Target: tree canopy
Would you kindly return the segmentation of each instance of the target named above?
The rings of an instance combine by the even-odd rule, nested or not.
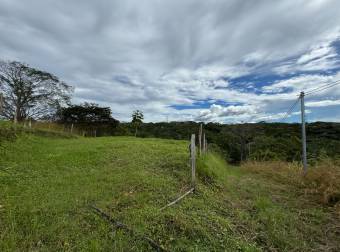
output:
[[[138,127],[143,123],[144,116],[142,111],[138,110],[134,110],[136,111],[133,111],[132,116],[132,124],[134,125],[135,129],[135,136],[137,136]]]
[[[0,61],[0,91],[3,95],[3,109],[1,113],[1,116],[11,120],[20,121],[30,118],[37,119],[46,119],[52,117],[59,107],[63,106],[69,103],[72,91],[73,91],[72,87],[68,85],[53,74],[31,67],[24,63],[13,61]]]
[[[58,120],[62,123],[66,123],[71,124],[71,123],[83,125],[94,126],[104,124],[108,124],[115,125],[119,123],[119,121],[113,118],[111,114],[111,109],[108,107],[101,107],[97,104],[91,103],[86,103],[78,105],[72,105],[68,107],[62,108],[59,110],[58,115],[59,119]]]

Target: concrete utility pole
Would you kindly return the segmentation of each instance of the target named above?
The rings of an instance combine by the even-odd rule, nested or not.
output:
[[[300,93],[301,107],[301,119],[302,125],[301,123],[302,129],[302,154],[303,168],[304,176],[307,172],[307,152],[306,135],[305,118],[305,111],[304,96],[305,96],[304,92],[302,92]]]

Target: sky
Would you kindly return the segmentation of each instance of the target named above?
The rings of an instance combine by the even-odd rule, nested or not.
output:
[[[308,91],[340,79],[340,0],[283,0],[279,1],[265,0],[150,0],[146,1],[136,0],[72,0],[0,0],[0,59],[20,61],[54,74],[74,87],[73,103],[91,102],[111,107],[114,118],[123,121],[130,121],[132,111],[138,109],[144,112],[145,121],[196,121],[230,123],[267,121],[280,121],[301,91]],[[329,121],[340,122],[340,85],[305,96],[307,121]],[[287,118],[286,122],[299,121],[299,104]]]

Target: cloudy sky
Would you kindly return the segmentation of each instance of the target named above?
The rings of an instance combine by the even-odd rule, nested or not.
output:
[[[0,0],[0,58],[6,60],[18,60],[55,74],[75,87],[73,102],[77,103],[88,101],[111,107],[115,118],[124,121],[130,120],[131,111],[138,109],[144,111],[146,121],[185,120],[227,122],[254,122],[264,120],[278,120],[295,101],[299,92],[303,90],[307,91],[340,79],[340,0],[283,0],[279,1],[265,0],[149,0],[145,1],[135,0],[114,1],[94,0]],[[340,85],[306,96],[307,115],[308,121],[324,120],[329,121],[340,121]],[[298,106],[286,120],[291,122],[299,119]]]

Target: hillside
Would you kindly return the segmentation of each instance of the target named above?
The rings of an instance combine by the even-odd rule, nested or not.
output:
[[[263,122],[259,123],[231,124],[233,125],[214,123],[210,123],[204,124],[204,129],[209,143],[214,143],[221,151],[226,159],[234,163],[246,160],[251,160],[266,161],[270,160],[293,161],[297,161],[301,160],[301,128],[300,124],[280,123],[267,123]],[[314,123],[308,123],[306,127],[307,135],[307,151],[309,163],[315,163],[321,157],[326,155],[333,158],[340,158],[340,123],[316,122]],[[168,123],[146,123],[142,125],[139,131],[139,136],[144,137],[151,137],[187,140],[191,133],[198,133],[199,123],[193,122],[172,122]],[[126,135],[129,130],[132,135],[133,129],[130,124],[121,124],[119,134]]]
[[[171,251],[312,251],[340,251],[339,230],[339,217],[332,206],[323,206],[296,185],[282,181],[275,177],[228,165],[216,155],[210,154],[198,162],[199,181],[197,191],[170,208],[160,211],[162,207],[186,191],[190,186],[190,169],[188,165],[188,142],[176,140],[147,139],[128,137],[77,138],[41,136],[34,134],[21,134],[16,141],[4,141],[1,146],[0,171],[0,251],[151,251],[150,244],[139,237],[121,229],[113,229],[110,223],[97,215],[89,206],[94,205],[128,226],[136,232],[150,237],[165,249]]]

